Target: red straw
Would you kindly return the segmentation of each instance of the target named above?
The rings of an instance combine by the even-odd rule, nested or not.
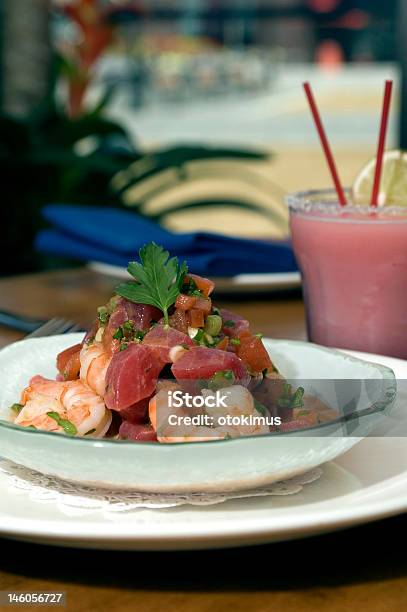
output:
[[[378,204],[378,200],[380,185],[384,152],[390,105],[393,84],[391,80],[387,80],[385,83],[385,88],[383,102],[381,121],[379,136],[376,159],[376,164],[374,180],[371,198],[371,205],[376,207]]]
[[[342,187],[339,178],[335,163],[329,144],[315,101],[309,82],[305,82],[303,85],[310,107],[314,120],[321,142],[328,165],[337,194],[339,202],[344,207],[347,203],[346,198]]]

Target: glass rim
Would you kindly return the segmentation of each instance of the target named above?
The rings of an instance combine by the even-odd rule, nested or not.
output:
[[[334,217],[342,217],[342,220],[352,220],[343,218],[343,213],[351,214],[355,213],[362,216],[371,221],[390,221],[395,217],[405,217],[402,221],[407,221],[407,206],[398,206],[400,205],[374,207],[369,204],[349,204],[343,207],[338,201],[336,191],[332,188],[327,188],[323,189],[317,189],[294,192],[286,195],[284,199],[287,206],[290,212],[299,212],[312,214],[317,213],[327,215]],[[351,188],[344,188],[348,201],[351,194]],[[380,219],[376,218],[377,213],[380,213]],[[400,219],[393,219],[395,221],[400,221]]]

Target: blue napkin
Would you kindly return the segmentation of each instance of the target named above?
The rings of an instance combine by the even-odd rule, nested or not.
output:
[[[43,210],[43,215],[52,227],[40,232],[36,239],[36,248],[42,252],[88,261],[97,261],[124,267],[132,260],[136,259],[141,246],[148,242],[153,241],[169,250],[171,254],[187,260],[190,270],[198,274],[217,276],[232,276],[243,273],[282,272],[296,271],[297,268],[291,247],[288,243],[279,241],[268,241],[236,238],[208,232],[176,233],[168,231],[156,223],[146,218],[125,210],[71,205],[48,205]]]

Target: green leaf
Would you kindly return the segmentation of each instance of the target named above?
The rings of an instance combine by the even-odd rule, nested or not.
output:
[[[47,412],[47,416],[48,416],[56,421],[59,426],[63,429],[66,434],[73,436],[75,436],[78,432],[76,427],[73,423],[66,419],[61,418],[60,414],[57,412],[50,411],[52,412]]]
[[[272,219],[276,222],[280,223],[280,213],[271,208],[267,208],[263,206],[250,202],[237,199],[234,196],[227,199],[218,198],[209,200],[207,199],[198,199],[184,202],[175,206],[168,207],[154,212],[153,214],[147,214],[146,210],[142,213],[157,221],[160,221],[170,215],[179,213],[188,210],[192,210],[202,208],[218,208],[220,207],[235,208],[256,212],[267,218]]]
[[[160,150],[144,155],[141,159],[130,166],[122,174],[115,177],[114,181],[120,191],[126,189],[133,183],[145,180],[162,172],[170,168],[176,168],[180,174],[178,178],[182,178],[182,172],[184,164],[199,160],[221,159],[253,161],[263,161],[271,157],[270,152],[246,149],[241,149],[230,147],[218,147],[181,145]]]
[[[140,262],[129,262],[128,271],[135,280],[127,283],[120,284],[115,290],[117,294],[133,302],[155,306],[163,312],[165,323],[168,324],[168,310],[175,302],[177,297],[181,291],[182,284],[188,268],[185,261],[180,265],[176,257],[170,258],[168,251],[152,242],[141,248],[139,254]]]

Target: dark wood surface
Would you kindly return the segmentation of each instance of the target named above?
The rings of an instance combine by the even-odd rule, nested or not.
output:
[[[407,588],[406,517],[401,516],[336,533],[292,542],[231,550],[175,553],[136,553],[87,551],[39,546],[0,539],[0,590],[63,590],[67,592],[69,611],[99,610],[150,612],[219,612],[255,610],[261,612],[313,612],[317,610],[357,612],[407,611]],[[100,276],[88,270],[73,270],[0,280],[0,308],[38,317],[64,316],[85,325],[91,321],[96,307],[107,300],[115,283],[114,279]],[[263,298],[220,301],[251,319],[254,329],[271,337],[305,338],[303,304],[297,293]],[[21,334],[0,328],[0,344],[5,345],[19,338]]]

